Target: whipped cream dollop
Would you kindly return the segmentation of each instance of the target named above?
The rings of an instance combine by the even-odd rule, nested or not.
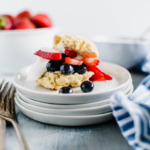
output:
[[[81,60],[85,59],[84,58],[78,54],[77,55],[74,59]]]
[[[45,72],[47,71],[46,66],[49,61],[48,59],[44,59],[40,57],[39,57],[35,63],[30,67],[27,78],[27,81],[34,81],[40,78],[44,73]]]
[[[65,53],[65,47],[63,43],[62,42],[61,40],[57,45],[56,48],[59,52],[64,53]]]

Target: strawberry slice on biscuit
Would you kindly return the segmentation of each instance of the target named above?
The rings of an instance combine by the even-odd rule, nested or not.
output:
[[[61,53],[45,52],[40,50],[36,52],[33,54],[43,58],[51,60],[61,60],[62,58],[62,57]]]
[[[88,66],[97,66],[98,65],[100,61],[98,59],[92,58],[88,58],[88,57],[84,59],[83,62]]]
[[[66,57],[65,59],[65,63],[68,64],[81,66],[83,63],[83,61],[69,58],[70,57]]]

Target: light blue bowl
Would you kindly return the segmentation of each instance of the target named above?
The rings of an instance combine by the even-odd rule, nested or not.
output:
[[[122,66],[128,69],[132,67],[136,66],[142,63],[150,51],[150,40],[144,40],[140,41],[133,38],[124,38],[112,37],[100,36],[96,36],[92,38],[92,40],[96,45],[98,49],[99,53],[99,59],[105,61],[111,62]]]

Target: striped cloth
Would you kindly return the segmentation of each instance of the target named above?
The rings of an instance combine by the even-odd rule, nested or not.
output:
[[[149,73],[150,73],[150,54],[148,54],[144,61],[138,66],[139,69],[144,72]]]
[[[118,92],[114,94],[111,98],[111,107],[113,111],[113,114],[118,124],[123,135],[129,144],[136,150],[150,150],[150,75],[143,80],[133,94],[128,98],[121,92]]]

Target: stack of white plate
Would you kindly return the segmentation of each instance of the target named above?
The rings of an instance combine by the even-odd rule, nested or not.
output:
[[[105,72],[109,73],[114,79],[110,81],[100,81],[94,82],[94,90],[90,93],[83,93],[80,88],[73,88],[74,94],[60,94],[55,91],[46,89],[43,87],[36,84],[36,82],[27,82],[26,80],[27,76],[30,66],[24,68],[14,75],[13,82],[17,90],[16,96],[15,97],[15,101],[20,110],[27,116],[37,121],[45,123],[52,124],[67,126],[74,126],[89,125],[98,123],[106,121],[113,117],[111,110],[110,103],[110,97],[114,92],[118,91],[122,91],[126,96],[130,96],[133,92],[133,88],[132,79],[130,73],[124,68],[120,66],[110,63],[104,62],[100,62],[99,68]]]

